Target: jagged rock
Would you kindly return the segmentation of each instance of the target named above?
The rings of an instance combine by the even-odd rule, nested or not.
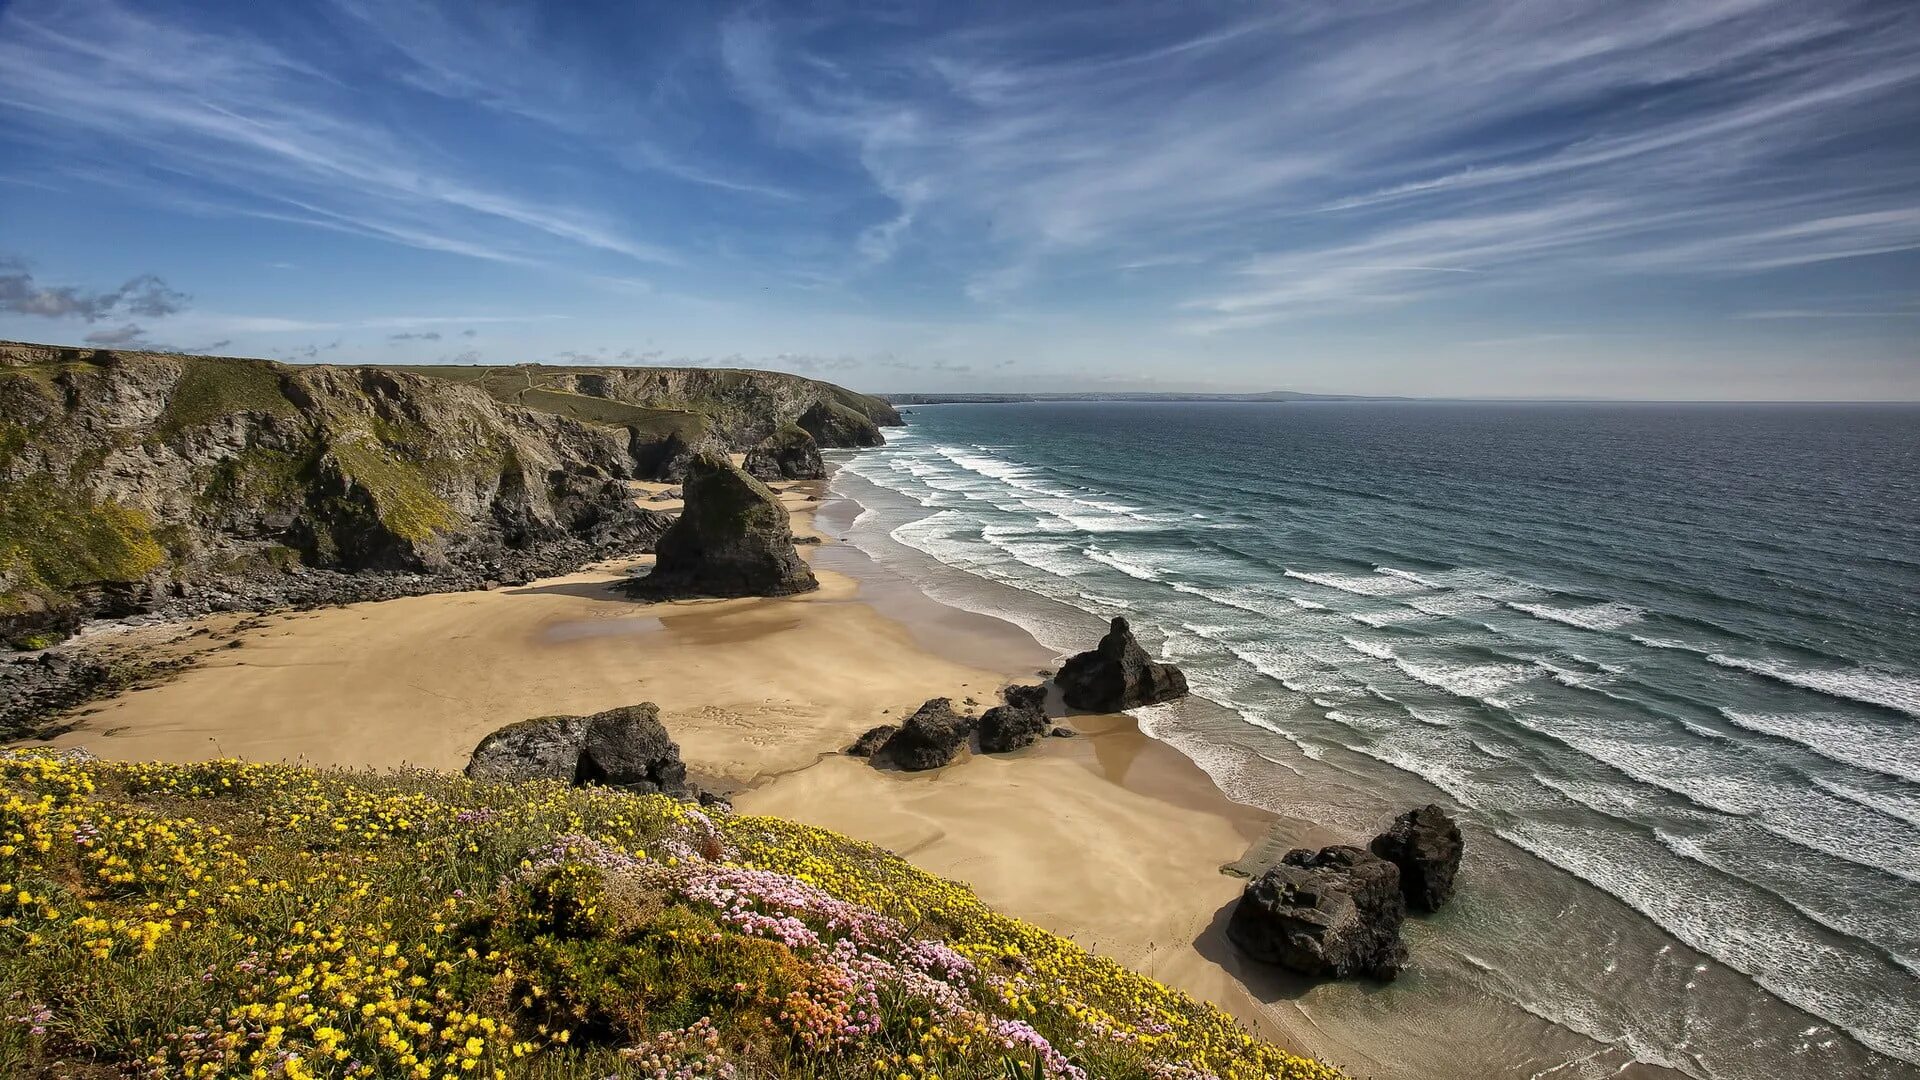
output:
[[[1000,693],[1003,701],[1010,706],[1031,711],[1044,712],[1047,695],[1047,687],[1043,684],[1012,684],[1002,688]]]
[[[746,454],[742,468],[749,474],[764,481],[822,479],[825,475],[825,467],[815,440],[806,430],[797,424],[789,423],[776,430]]]
[[[717,455],[701,454],[689,465],[684,486],[685,507],[675,524],[655,543],[656,562],[652,572],[625,585],[631,595],[644,598],[778,596],[817,589],[817,581],[795,549],[788,512],[765,486]]]
[[[1182,697],[1189,693],[1185,676],[1175,665],[1154,662],[1135,639],[1125,618],[1117,616],[1095,650],[1078,654],[1065,662],[1055,680],[1068,707],[1099,712],[1114,712]]]
[[[942,767],[950,762],[965,746],[977,721],[955,712],[950,698],[929,699],[893,733],[873,756],[909,771],[918,771]]]
[[[1409,905],[1429,912],[1436,911],[1453,895],[1455,879],[1464,849],[1463,837],[1454,820],[1438,805],[1431,804],[1407,812],[1397,817],[1390,828],[1371,841],[1370,848],[1373,854],[1395,865],[1399,869],[1401,889]]]
[[[981,751],[988,753],[1005,753],[1030,745],[1048,734],[1049,723],[1044,708],[1047,691],[1045,686],[1010,685],[1002,690],[1003,705],[990,708],[979,720],[978,729]]]
[[[845,749],[844,753],[850,756],[873,757],[881,748],[899,729],[899,724],[883,724],[873,727],[864,733]]]
[[[1405,964],[1405,949],[1399,937],[1405,911],[1397,866],[1363,849],[1344,845],[1325,848],[1316,853],[1297,848],[1246,886],[1228,921],[1227,936],[1254,959],[1310,975],[1344,977],[1363,974],[1390,981]]]
[[[545,716],[517,722],[490,733],[474,750],[465,771],[468,777],[481,780],[515,782],[553,780],[580,786],[589,785],[615,787],[638,793],[659,793],[685,798],[694,796],[679,749],[658,719],[658,708],[650,702],[585,716]]]
[[[648,496],[648,501],[660,502],[675,501],[682,499],[682,493],[680,489],[668,488]]]
[[[989,709],[979,719],[980,748],[984,753],[1005,753],[1027,747],[1048,733],[1048,721],[1044,714],[1003,704]]]

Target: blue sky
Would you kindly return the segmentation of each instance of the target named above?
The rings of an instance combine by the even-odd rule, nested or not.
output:
[[[1431,2],[757,5],[395,0],[259,3],[14,0],[0,19],[0,338],[172,347],[325,362],[675,362],[786,368],[872,390],[1291,389],[1415,394],[1920,399],[1920,4],[1780,0]]]

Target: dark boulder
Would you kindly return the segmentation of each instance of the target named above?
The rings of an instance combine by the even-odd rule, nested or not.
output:
[[[1298,848],[1247,885],[1228,922],[1227,936],[1255,960],[1280,965],[1307,975],[1341,977],[1364,975],[1390,980],[1403,968],[1407,954],[1399,936],[1406,909],[1396,866],[1360,848],[1342,845],[1311,852]]]
[[[1065,662],[1055,680],[1062,690],[1065,703],[1071,708],[1100,712],[1115,712],[1178,698],[1189,693],[1184,674],[1174,665],[1154,662],[1135,639],[1125,618],[1117,616],[1095,650],[1078,654]]]
[[[950,699],[936,698],[927,701],[889,736],[874,755],[875,760],[886,761],[910,772],[942,767],[950,762],[965,747],[977,721],[955,711]]]
[[[1001,691],[1002,700],[1009,706],[1020,709],[1037,712],[1044,712],[1047,695],[1047,687],[1043,684],[1015,684],[1004,687]]]
[[[633,791],[679,795],[687,792],[686,769],[677,747],[658,718],[658,708],[650,702],[589,716],[573,783],[615,787]]]
[[[572,783],[575,778],[586,729],[587,717],[558,715],[532,718],[505,726],[487,735],[473,752],[464,772],[470,779],[515,782],[550,780]]]
[[[745,456],[743,467],[748,474],[764,481],[822,479],[825,475],[824,463],[815,440],[804,428],[790,423],[779,428],[749,451]]]
[[[682,513],[655,545],[656,563],[651,573],[626,584],[626,592],[640,598],[779,596],[817,589],[817,581],[795,549],[788,513],[771,491],[718,455],[700,454],[689,464],[683,490],[685,503]]]
[[[899,725],[891,724],[882,724],[870,729],[859,737],[845,749],[844,753],[850,756],[873,757],[881,748],[899,729]]]
[[[981,717],[979,723],[980,749],[987,753],[1006,753],[1028,746],[1045,736],[1048,731],[1048,720],[1044,714],[1008,705],[989,708]]]
[[[686,799],[694,794],[678,749],[658,719],[658,708],[649,702],[586,716],[549,716],[530,719],[503,727],[486,736],[473,752],[464,773],[476,780],[515,782],[554,780],[578,786],[591,785],[613,787],[638,793],[658,793]]]
[[[1043,708],[1047,691],[1044,685],[1012,685],[1001,690],[1005,704],[988,709],[979,720],[978,729],[981,751],[988,753],[1005,753],[1030,745],[1048,734],[1049,722]]]
[[[1436,911],[1453,895],[1456,876],[1464,849],[1463,837],[1454,820],[1438,805],[1430,804],[1398,816],[1389,829],[1373,839],[1369,847],[1373,854],[1395,865],[1399,870],[1401,888],[1409,906],[1426,911]]]

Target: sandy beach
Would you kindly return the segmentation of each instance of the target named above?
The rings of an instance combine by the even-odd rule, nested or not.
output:
[[[645,557],[517,587],[126,631],[128,646],[211,648],[195,666],[169,681],[97,703],[51,743],[124,760],[190,760],[216,756],[354,767],[420,766],[456,771],[488,730],[529,716],[592,711],[653,700],[698,779],[733,794],[739,812],[777,814],[838,830],[894,850],[928,870],[972,884],[986,901],[1222,1006],[1271,1039],[1369,1074],[1381,1063],[1313,1028],[1281,992],[1255,996],[1242,984],[1220,939],[1220,923],[1243,881],[1221,870],[1256,847],[1299,840],[1270,815],[1231,802],[1184,756],[1142,735],[1128,716],[1070,716],[1078,737],[1049,739],[1011,756],[974,756],[931,774],[888,772],[836,753],[862,731],[938,695],[985,708],[1008,681],[1031,681],[1058,659],[1013,624],[937,604],[885,569],[856,557],[833,560],[857,574],[820,570],[820,591],[790,598],[636,604],[611,588]],[[786,485],[797,535],[813,535],[812,512],[824,483]],[[635,485],[643,499],[662,485]]]

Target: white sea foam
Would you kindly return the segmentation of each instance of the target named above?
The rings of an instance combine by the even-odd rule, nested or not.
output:
[[[1905,732],[1888,725],[1872,724],[1858,718],[1829,713],[1769,713],[1736,710],[1722,707],[1718,711],[1730,722],[1748,730],[1789,740],[1835,761],[1920,785],[1920,733]]]
[[[1816,777],[1813,782],[1819,787],[1836,795],[1911,824],[1920,825],[1920,792],[1910,788],[1879,788]]]
[[[1495,695],[1527,680],[1535,674],[1535,669],[1527,665],[1507,663],[1458,664],[1432,660],[1414,660],[1396,655],[1392,660],[1408,677],[1458,696],[1504,706],[1510,702]]]
[[[1505,606],[1532,616],[1584,629],[1600,631],[1613,630],[1638,620],[1646,614],[1644,609],[1623,603],[1609,602],[1580,607],[1556,607],[1544,604],[1509,601]]]
[[[1292,604],[1304,610],[1316,610],[1321,611],[1330,610],[1327,605],[1305,598],[1288,596],[1287,600]]]
[[[1817,669],[1797,667],[1777,661],[1757,660],[1714,652],[1707,657],[1711,662],[1726,667],[1746,671],[1834,697],[1877,705],[1920,718],[1920,678],[1863,667],[1848,669]]]
[[[1151,581],[1161,581],[1161,575],[1156,569],[1133,562],[1093,546],[1087,546],[1082,553],[1089,559],[1110,567],[1138,580]]]
[[[1314,573],[1287,569],[1284,576],[1308,582],[1332,589],[1360,596],[1389,596],[1404,595],[1422,588],[1419,584],[1390,576],[1367,574]]]
[[[1343,635],[1342,639],[1348,647],[1361,654],[1380,660],[1391,661],[1395,659],[1395,655],[1391,647],[1383,643],[1367,641]]]

